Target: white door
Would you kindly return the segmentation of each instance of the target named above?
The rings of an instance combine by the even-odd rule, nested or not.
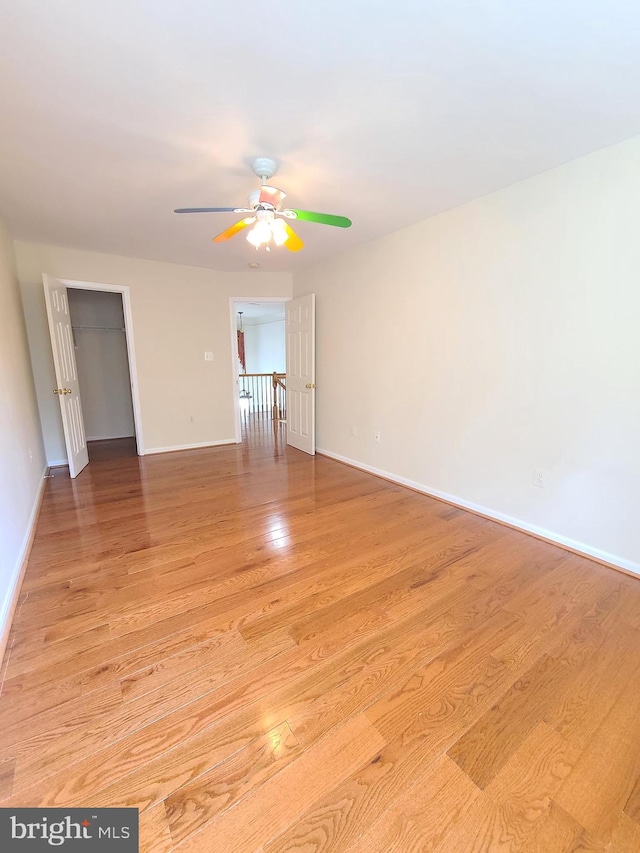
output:
[[[66,287],[63,283],[43,274],[44,292],[51,340],[57,388],[52,389],[59,399],[70,473],[71,478],[75,478],[88,463],[88,456],[78,381],[73,339]]]
[[[310,454],[315,455],[315,293],[286,302],[286,383],[287,405],[287,443],[296,448]]]

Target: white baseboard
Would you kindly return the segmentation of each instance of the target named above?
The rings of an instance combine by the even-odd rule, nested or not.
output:
[[[87,442],[91,441],[95,441],[116,440],[130,438],[135,438],[135,436],[131,434],[125,435],[116,435],[118,436],[109,435],[87,436],[86,439]]]
[[[9,589],[6,594],[0,614],[0,666],[4,657],[14,613],[19,599],[20,591],[33,541],[46,481],[45,477],[46,467],[43,471],[40,483],[29,519],[21,548],[16,561]]]
[[[179,451],[212,447],[237,443],[235,438],[229,438],[229,439],[182,445],[150,448],[146,448],[143,455],[148,455],[172,452]]]
[[[470,511],[478,515],[497,521],[574,552],[630,574],[640,576],[640,564],[634,562],[556,533],[486,507],[413,481],[321,448],[316,448],[317,453],[411,489]]]

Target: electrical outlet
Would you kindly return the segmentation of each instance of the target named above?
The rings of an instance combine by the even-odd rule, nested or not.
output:
[[[213,361],[213,352],[209,351],[205,351],[204,354],[204,360],[207,361]]]
[[[374,442],[379,444],[381,441],[381,431],[377,429],[374,433]]]
[[[546,472],[541,469],[535,469],[533,479],[533,485],[540,488],[544,488],[546,485]]]

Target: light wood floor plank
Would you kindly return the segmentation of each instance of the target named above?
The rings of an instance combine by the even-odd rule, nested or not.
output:
[[[577,751],[571,749],[565,741],[545,723],[540,723],[513,753],[499,773],[476,800],[471,808],[452,829],[435,849],[437,853],[459,850],[468,853],[515,851],[523,850],[537,826],[547,815],[552,796],[569,773],[577,757]]]
[[[358,716],[351,719],[326,738],[316,744],[281,772],[270,778],[255,792],[224,812],[175,848],[183,853],[206,850],[211,852],[232,850],[236,853],[249,853],[283,831],[310,805],[330,790],[356,768],[368,764],[384,746],[385,742],[364,716]]]
[[[140,842],[140,853],[173,853],[173,841],[166,815],[164,805],[161,803],[156,806],[140,813],[139,818]]]
[[[640,773],[640,755],[638,749],[640,738],[640,691],[636,677],[627,684],[607,716],[594,735],[586,745],[575,767],[555,796],[556,801],[597,839],[608,844],[618,818],[628,801]]]
[[[522,849],[523,853],[548,853],[548,851],[562,851],[562,853],[604,853],[605,847],[590,835],[582,826],[551,800],[549,807],[543,818],[536,821],[534,829],[528,838]],[[633,849],[622,845],[621,850],[628,850]]]
[[[626,814],[621,814],[613,830],[610,841],[606,849],[608,853],[621,853],[621,851],[635,851],[640,850],[640,825]]]
[[[272,677],[270,683],[288,683],[292,658],[287,656],[275,669],[272,660],[289,651],[297,652],[287,634],[277,642],[270,636],[267,642],[254,644],[243,660],[226,661],[191,680],[176,680],[169,690],[160,689],[143,695],[135,702],[123,703],[94,716],[90,724],[52,728],[41,736],[31,737],[11,747],[17,758],[14,791],[41,805],[61,805],[71,789],[75,796],[102,788],[148,761],[158,753],[163,754],[186,737],[192,737],[216,722],[226,713],[231,713],[234,706],[227,707],[233,697],[237,708],[263,693],[267,674]],[[234,683],[243,664],[247,665],[248,672],[238,688]],[[294,656],[292,669],[304,667],[304,663]],[[69,780],[75,774],[75,783]]]
[[[350,853],[431,853],[440,842],[472,806],[479,794],[479,790],[448,756],[444,755],[418,777],[414,784],[406,789],[394,802],[356,842],[348,848]]]
[[[580,690],[579,678],[587,672],[592,675],[594,668],[592,658],[601,642],[601,626],[611,620],[613,604],[618,600],[616,596],[607,596],[593,607],[590,619],[582,618],[571,635],[556,644],[551,653],[544,653],[534,665],[515,682],[510,689],[471,730],[456,742],[449,754],[480,788],[485,788],[533,728],[544,720],[556,720],[556,729],[570,730],[569,719],[574,719],[578,709]],[[630,674],[636,671],[640,662],[640,643],[635,653],[620,645],[615,648],[616,653],[624,656],[623,668]],[[591,714],[580,730],[592,725],[596,715]],[[603,660],[610,665],[614,664],[613,656],[603,653]],[[601,688],[597,698],[601,701],[605,693]],[[587,703],[592,710],[595,703]],[[590,627],[585,631],[585,621]]]
[[[276,727],[189,784],[182,786],[164,800],[167,816],[174,842],[177,844],[198,830],[214,818],[253,792],[302,753],[302,749],[286,722]]]
[[[13,806],[133,806],[140,809],[141,850],[150,853],[182,851],[252,853],[463,853],[509,851],[528,853],[638,853],[640,839],[640,582],[524,534],[320,456],[309,457],[286,446],[283,426],[274,431],[267,420],[253,422],[243,444],[138,458],[130,441],[101,442],[90,448],[92,462],[74,482],[60,469],[47,481],[38,526],[2,669],[0,696],[0,802]]]
[[[13,781],[15,769],[15,759],[5,759],[0,761],[0,802],[7,800],[11,797],[13,789]]]

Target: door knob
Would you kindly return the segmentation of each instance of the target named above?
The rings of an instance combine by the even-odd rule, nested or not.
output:
[[[72,389],[70,389],[66,388],[62,390],[62,393],[65,395],[69,394],[69,396],[72,392]]]
[[[314,383],[307,383],[305,386],[306,389],[314,389],[316,388],[316,384]]]
[[[55,395],[59,395],[63,394],[63,389],[59,389],[57,388],[53,390],[53,392]]]

